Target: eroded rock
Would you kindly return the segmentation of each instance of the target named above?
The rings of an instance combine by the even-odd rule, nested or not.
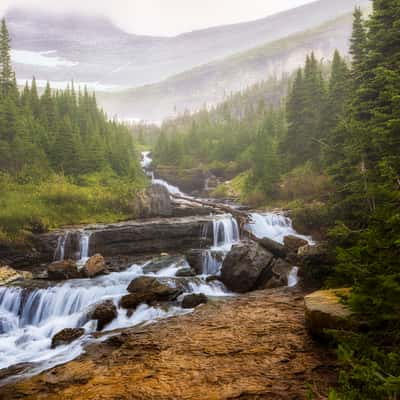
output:
[[[81,272],[84,277],[91,278],[105,273],[106,271],[106,263],[104,257],[99,254],[97,254],[93,256],[89,258],[89,259],[85,264],[81,271]]]
[[[201,293],[202,294],[194,294],[186,295],[183,300],[182,303],[182,308],[187,309],[192,309],[200,305],[200,304],[204,304],[208,302],[208,300],[207,296]]]
[[[1,266],[0,269],[0,285],[5,285],[12,282],[20,280],[32,279],[33,277],[32,273],[25,271],[18,271],[8,266]]]
[[[48,280],[61,281],[71,279],[78,279],[82,277],[81,273],[78,268],[76,261],[70,260],[63,261],[58,261],[53,263],[49,265],[48,270]]]
[[[66,328],[68,329],[64,329],[53,336],[52,340],[52,344],[50,347],[55,348],[62,345],[66,345],[71,343],[79,338],[84,335],[85,331],[83,328],[78,328],[72,329]]]
[[[107,300],[95,306],[94,310],[90,313],[89,318],[97,321],[97,330],[100,331],[117,317],[118,313],[115,305],[112,300]]]
[[[221,280],[227,288],[235,292],[242,293],[257,289],[261,279],[264,284],[268,279],[267,273],[272,276],[271,265],[274,258],[272,254],[254,242],[246,242],[234,246],[225,259],[222,266],[221,275]]]
[[[204,250],[200,249],[192,249],[185,254],[188,262],[191,267],[198,275],[202,274],[203,270],[203,266]]]
[[[289,249],[292,251],[297,253],[298,249],[304,246],[308,245],[308,243],[306,240],[293,235],[289,235],[284,237],[284,245]]]
[[[352,312],[346,305],[342,303],[342,298],[348,296],[350,293],[350,289],[344,288],[346,289],[338,289],[317,291],[309,295],[305,296],[305,309],[306,327],[310,334],[316,337],[325,337],[325,329],[346,330],[351,330],[355,328],[355,321],[352,317]]]

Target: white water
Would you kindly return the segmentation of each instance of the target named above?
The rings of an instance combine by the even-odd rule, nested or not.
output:
[[[65,257],[65,249],[66,243],[68,239],[70,233],[71,232],[67,231],[61,236],[59,236],[57,246],[54,257],[55,262],[56,261],[64,261]]]
[[[283,244],[284,237],[289,235],[293,235],[306,240],[311,244],[314,243],[311,237],[298,234],[293,228],[291,219],[281,214],[271,213],[252,213],[251,216],[253,222],[247,225],[247,228],[255,235],[260,238],[264,238],[265,237],[276,241]]]
[[[299,279],[298,278],[298,274],[299,268],[297,267],[293,267],[288,277],[288,287],[295,287],[298,283]]]
[[[149,155],[150,155],[151,152],[149,151],[144,151],[146,152],[142,152],[141,168],[142,167],[144,169],[148,169],[150,166],[152,162],[152,160]]]

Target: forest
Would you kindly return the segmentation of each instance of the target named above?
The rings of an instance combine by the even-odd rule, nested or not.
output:
[[[73,82],[64,90],[52,90],[49,83],[40,94],[34,79],[19,91],[11,63],[11,39],[4,19],[1,25],[0,48],[0,185],[2,189],[0,197],[0,239],[24,241],[27,232],[41,232],[62,225],[120,219],[133,214],[131,204],[136,191],[146,184],[139,165],[139,159],[130,130],[125,126],[115,121],[110,121],[106,114],[97,106],[95,95],[84,88],[76,90]]]
[[[231,114],[230,101],[215,109],[205,110],[187,118],[184,124],[177,122],[163,124],[154,150],[156,163],[178,165],[182,168],[197,166],[215,171],[217,167],[240,176],[231,182],[240,180],[239,191],[242,199],[260,206],[268,204],[294,206],[293,200],[300,201],[299,212],[307,222],[324,230],[337,261],[336,269],[326,277],[324,285],[330,287],[347,286],[353,288],[348,303],[366,324],[363,333],[332,333],[342,366],[340,390],[331,393],[331,399],[395,399],[400,390],[400,300],[399,233],[400,211],[399,207],[400,171],[400,30],[400,6],[397,0],[386,1],[374,0],[372,16],[364,18],[360,9],[355,9],[349,61],[336,52],[329,66],[310,53],[304,67],[288,80],[290,84],[287,98],[281,104],[260,102],[249,106],[241,116]]]

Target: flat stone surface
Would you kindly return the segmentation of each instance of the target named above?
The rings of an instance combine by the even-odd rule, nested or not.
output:
[[[305,330],[304,309],[304,299],[300,292],[286,289],[255,292],[231,299],[208,303],[189,315],[172,318],[147,327],[131,328],[103,343],[89,346],[86,354],[74,361],[19,383],[1,388],[2,399],[49,400],[97,400],[102,399],[125,400],[222,400],[235,399],[298,400],[307,398],[308,384],[318,393],[326,393],[328,386],[335,384],[337,371],[333,355],[323,346],[312,340]]]

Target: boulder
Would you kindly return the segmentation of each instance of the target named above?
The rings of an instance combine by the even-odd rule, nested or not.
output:
[[[106,271],[106,263],[104,257],[99,254],[96,254],[87,260],[81,271],[82,275],[87,278],[91,278],[105,273]]]
[[[32,273],[25,271],[18,271],[8,266],[1,266],[0,269],[0,285],[5,285],[12,282],[20,280],[32,279],[33,277]]]
[[[127,288],[129,295],[123,296],[120,303],[123,308],[132,309],[136,308],[139,304],[144,303],[150,304],[154,302],[163,301],[174,301],[183,291],[177,288],[172,288],[153,277],[142,276],[133,280]]]
[[[72,260],[67,260],[61,261],[54,262],[48,266],[48,279],[50,280],[59,281],[71,279],[78,279],[82,277],[81,273],[79,270],[76,262]]]
[[[257,239],[257,242],[265,249],[271,253],[276,257],[286,258],[284,257],[286,257],[288,253],[288,249],[286,247],[279,243],[271,239],[267,238],[260,238],[262,239]]]
[[[202,274],[203,272],[203,268],[204,250],[200,249],[192,249],[185,254],[188,262],[191,267],[196,273],[198,275]]]
[[[85,331],[83,328],[79,328],[71,329],[67,328],[69,329],[64,329],[53,336],[52,341],[51,348],[55,348],[62,345],[66,345],[76,340],[80,337],[84,335]]]
[[[227,288],[235,292],[242,293],[257,289],[261,279],[264,284],[267,280],[267,275],[272,275],[271,264],[274,258],[272,254],[254,242],[246,242],[234,246],[225,259],[222,266],[221,275],[221,280]]]
[[[299,248],[304,246],[308,245],[308,244],[307,240],[303,239],[293,235],[289,235],[284,237],[284,244],[286,247],[292,251],[297,252]]]
[[[319,337],[326,337],[325,329],[344,330],[353,330],[356,326],[355,321],[352,317],[352,312],[346,305],[341,302],[341,298],[348,296],[350,293],[350,289],[344,288],[346,289],[323,290],[315,292],[309,295],[305,296],[305,316],[307,329],[312,336]]]
[[[184,297],[182,303],[182,308],[187,309],[192,309],[196,307],[201,304],[204,304],[208,302],[208,300],[207,296],[201,293],[202,294],[191,294]]]
[[[97,330],[100,331],[117,317],[117,309],[112,300],[107,300],[95,306],[94,310],[90,313],[89,318],[97,321]]]
[[[267,276],[263,278],[266,279],[264,282],[260,282],[259,287],[261,289],[269,289],[287,286],[288,284],[288,277],[292,268],[292,267],[289,263],[282,259],[275,259],[272,264],[270,270],[272,274],[266,274]]]
[[[173,208],[171,200],[170,195],[166,187],[158,184],[155,184],[139,193],[136,197],[133,206],[135,210],[135,214],[140,218],[168,217],[171,217],[173,213]]]
[[[191,277],[196,276],[196,272],[191,268],[189,267],[185,267],[180,269],[179,269],[176,274],[176,277]]]

